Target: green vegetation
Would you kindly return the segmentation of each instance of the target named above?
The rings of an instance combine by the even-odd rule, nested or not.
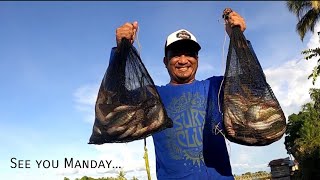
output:
[[[79,179],[80,178],[76,178],[73,180],[137,180],[139,179],[134,176],[130,179],[128,179],[124,176],[126,175],[124,171],[120,171],[118,175],[116,176],[118,177],[106,177],[94,178],[86,176],[83,176],[83,177]],[[70,178],[64,177],[64,180],[71,180]]]
[[[302,110],[297,114],[293,114],[289,116],[288,125],[286,133],[285,141],[285,145],[288,152],[290,154],[299,162],[299,170],[298,179],[320,179],[320,171],[319,173],[320,165],[320,89],[310,89],[310,96],[313,101],[302,106]]]
[[[271,178],[271,174],[265,171],[257,171],[259,172],[250,173],[252,172],[247,172],[241,175],[234,175],[235,180],[270,180]]]
[[[296,26],[296,30],[300,36],[300,38],[303,42],[305,35],[308,31],[314,32],[315,25],[316,25],[319,19],[320,15],[320,2],[318,1],[293,1],[291,0],[286,2],[289,11],[293,13],[298,18],[298,22]],[[308,60],[312,58],[313,57],[319,57],[317,64],[308,78],[313,78],[313,85],[320,74],[320,49],[319,47],[314,49],[310,49],[302,51],[302,54],[306,55],[305,59]]]
[[[320,74],[320,48],[318,47],[319,48],[311,49],[310,49],[302,51],[302,54],[306,55],[305,59],[308,60],[314,57],[318,57],[319,55],[319,59],[317,60],[317,64],[314,68],[312,72],[309,76],[308,79],[311,78],[314,80],[312,82],[314,85],[317,78]]]

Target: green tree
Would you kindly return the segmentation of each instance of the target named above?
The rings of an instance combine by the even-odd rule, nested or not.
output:
[[[88,180],[90,179],[86,176],[84,176],[79,180]]]
[[[138,178],[134,176],[133,175],[132,180],[138,180]]]
[[[308,77],[308,79],[312,78],[313,79],[312,81],[313,85],[314,85],[317,78],[320,74],[320,49],[319,47],[314,49],[309,49],[302,51],[302,54],[306,55],[305,58],[307,60],[309,60],[314,57],[319,57],[318,61],[317,59],[317,64],[314,68],[312,72]]]
[[[320,16],[320,3],[317,1],[296,1],[290,0],[286,2],[287,7],[289,11],[296,15],[298,19],[298,22],[296,26],[296,30],[300,36],[301,40],[303,41],[305,34],[309,31],[314,32],[314,28]]]
[[[298,22],[296,26],[296,30],[300,36],[300,38],[303,42],[305,35],[308,31],[314,32],[314,28],[318,21],[320,16],[320,2],[318,1],[294,1],[290,0],[286,2],[286,3],[288,10],[297,16],[298,20]],[[302,54],[306,55],[305,58],[307,60],[312,59],[310,58],[319,56],[320,57],[320,48],[316,48],[314,49],[309,49],[302,51]],[[320,74],[320,58],[319,58],[317,62],[317,64],[314,68],[312,72],[309,76],[308,79],[312,77],[313,79],[312,83],[314,84],[317,78]]]
[[[65,177],[64,176],[64,180],[71,180],[69,178]]]
[[[118,177],[117,175],[117,180],[127,180],[125,177],[125,173],[122,169],[119,173]]]
[[[302,110],[297,114],[293,114],[289,116],[285,139],[285,145],[288,152],[290,154],[299,162],[299,167],[300,171],[299,175],[299,179],[320,179],[320,171],[319,173],[320,165],[320,89],[310,89],[310,96],[312,101],[302,106]]]

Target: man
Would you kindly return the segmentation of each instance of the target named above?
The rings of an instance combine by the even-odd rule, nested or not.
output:
[[[169,128],[157,133],[153,134],[156,157],[156,168],[158,180],[175,179],[197,180],[214,179],[212,180],[225,179],[233,179],[229,158],[224,137],[221,132],[223,128],[222,117],[221,113],[218,108],[220,103],[218,98],[220,85],[222,81],[222,76],[214,76],[205,80],[199,81],[195,79],[198,66],[198,53],[201,48],[193,34],[187,30],[181,29],[169,35],[165,44],[165,55],[163,62],[170,76],[170,83],[164,86],[157,87],[159,94],[169,116],[173,121],[173,128]],[[116,40],[118,46],[124,36],[133,44],[138,26],[137,22],[127,23],[116,29]],[[232,26],[239,26],[243,32],[246,27],[244,19],[238,14],[230,9],[226,9],[223,14],[228,14],[225,28],[230,37]]]

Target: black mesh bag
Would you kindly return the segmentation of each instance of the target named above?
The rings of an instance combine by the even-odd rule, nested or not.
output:
[[[142,61],[137,51],[131,43],[127,39],[123,38],[119,47],[119,49],[111,59],[108,67],[100,86],[95,106],[95,120],[91,137],[90,136],[89,144],[118,143],[128,142],[145,138],[154,133],[173,126],[172,120],[168,117],[162,102],[153,82]]]
[[[283,135],[286,129],[286,120],[283,112],[271,88],[267,82],[260,64],[254,52],[250,50],[249,44],[241,31],[239,26],[235,26],[232,30],[228,52],[227,61],[227,65],[223,83],[223,116],[226,133],[226,137],[231,141],[239,144],[251,146],[262,146],[270,144],[280,139]]]

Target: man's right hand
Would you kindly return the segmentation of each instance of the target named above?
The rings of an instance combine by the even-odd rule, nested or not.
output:
[[[230,38],[232,31],[232,27],[236,26],[240,26],[241,31],[244,32],[246,28],[246,24],[244,18],[240,16],[237,12],[233,11],[231,8],[227,8],[223,11],[223,15],[227,15],[225,21],[225,29],[227,33],[229,36]]]
[[[118,48],[120,43],[122,39],[123,38],[124,38],[128,39],[131,44],[133,44],[136,36],[136,34],[138,27],[138,23],[139,22],[135,21],[132,23],[128,22],[124,24],[116,29],[116,38],[117,46]]]

